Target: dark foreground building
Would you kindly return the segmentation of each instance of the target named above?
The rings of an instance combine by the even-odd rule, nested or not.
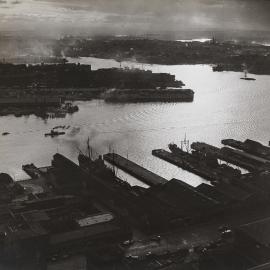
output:
[[[242,253],[251,259],[258,264],[262,264],[266,263],[270,261],[270,218],[265,218],[267,219],[260,220],[240,226],[236,232],[236,245]]]
[[[29,260],[34,261],[38,264],[54,254],[72,254],[85,252],[88,247],[103,243],[109,243],[120,242],[130,238],[130,232],[127,226],[117,217],[113,213],[101,211],[89,198],[77,198],[70,196],[57,196],[52,198],[48,198],[41,200],[34,200],[10,206],[2,209],[0,218],[1,222],[0,227],[0,255],[1,261],[9,260],[22,261]]]

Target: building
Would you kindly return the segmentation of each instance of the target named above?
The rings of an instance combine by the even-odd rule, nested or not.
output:
[[[250,270],[270,270],[270,262],[264,264],[263,264],[247,269]]]
[[[17,196],[23,194],[24,190],[21,186],[12,179],[9,175],[4,173],[0,173],[0,203],[8,203]]]
[[[172,179],[163,185],[149,188],[140,199],[143,202],[145,214],[148,219],[150,224],[162,226],[167,229],[171,227],[192,223],[199,222],[219,212],[221,206],[219,202],[205,195],[197,190],[193,187],[177,179]]]
[[[270,218],[265,218],[267,219],[260,220],[240,226],[235,233],[235,244],[238,250],[244,255],[248,257],[252,260],[257,264],[262,264],[266,263],[270,261]]]
[[[131,233],[128,226],[117,216],[110,212],[104,212],[97,204],[92,202],[90,197],[82,197],[80,198],[71,196],[59,197],[60,196],[40,200],[36,200],[10,205],[8,209],[1,210],[0,233],[0,259],[13,260],[18,261],[28,259],[38,261],[53,254],[71,254],[79,252],[84,252],[88,247],[100,244],[120,243],[125,240],[130,239]]]

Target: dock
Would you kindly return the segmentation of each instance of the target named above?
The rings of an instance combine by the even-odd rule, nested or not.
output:
[[[264,145],[256,141],[255,141],[248,139],[243,142],[237,140],[231,139],[225,139],[220,142],[224,145],[241,150],[245,152],[261,158],[263,158],[270,161],[270,147]]]
[[[270,160],[264,159],[266,158],[259,157],[249,153],[235,149],[230,148],[226,147],[222,147],[221,150],[221,151],[225,153],[225,152],[229,155],[234,157],[243,159],[245,161],[255,165],[259,167],[266,166],[264,167],[269,167],[270,165]]]
[[[192,154],[187,153],[184,155],[180,156],[170,152],[163,149],[157,149],[152,151],[152,155],[157,157],[168,162],[181,168],[197,175],[209,181],[214,182],[218,181],[219,182],[227,182],[232,180],[238,176],[236,175],[231,174],[233,173],[228,174],[228,171],[220,165],[215,168],[208,166],[195,158],[196,157],[192,157]]]
[[[254,156],[246,154],[243,152],[238,151],[227,147],[220,148],[210,145],[206,143],[198,142],[196,142],[191,144],[191,148],[196,151],[206,154],[210,154],[221,160],[235,165],[245,169],[251,172],[256,172],[267,169],[268,165],[263,159],[254,158]]]
[[[216,167],[208,166],[201,160],[196,160],[196,157],[192,157],[193,154],[187,153],[180,155],[167,151],[163,149],[157,149],[152,151],[152,154],[157,157],[181,168],[197,175],[211,182],[212,186],[206,185],[206,191],[204,187],[204,195],[215,198],[220,197],[225,204],[232,201],[236,202],[248,200],[254,198],[265,198],[267,196],[263,190],[245,180],[246,174],[243,174],[231,171],[228,167],[222,167],[226,164],[218,165]]]
[[[167,180],[156,174],[148,170],[129,160],[115,153],[108,153],[103,156],[104,160],[118,167],[129,174],[135,177],[146,184],[150,186],[154,186],[164,184],[168,181]]]

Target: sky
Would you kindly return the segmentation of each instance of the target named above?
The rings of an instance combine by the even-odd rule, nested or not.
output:
[[[131,34],[135,32],[156,33],[160,31],[207,30],[270,30],[270,0],[0,0],[0,31],[19,31],[23,30],[36,31],[42,33],[65,33],[77,31],[91,33],[100,32],[118,34]]]

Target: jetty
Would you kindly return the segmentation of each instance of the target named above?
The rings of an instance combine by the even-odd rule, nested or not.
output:
[[[222,165],[216,164],[215,166],[211,166],[204,160],[194,154],[186,153],[179,155],[170,152],[163,149],[156,149],[152,151],[152,155],[157,157],[168,162],[181,168],[197,175],[209,181],[214,182],[228,182],[241,176],[241,172],[228,166],[224,164]]]
[[[227,147],[220,148],[210,145],[206,143],[198,142],[196,142],[191,144],[191,148],[196,151],[203,154],[210,154],[221,160],[235,165],[245,169],[251,172],[255,172],[262,171],[266,169],[270,167],[269,167],[270,163],[263,159],[259,159],[259,158],[237,150],[231,149]]]
[[[118,167],[129,174],[135,177],[146,184],[150,186],[153,186],[165,184],[167,181],[166,179],[146,169],[135,163],[134,162],[127,159],[118,154],[114,153],[108,153],[103,156],[104,160]]]
[[[245,152],[265,159],[270,161],[270,147],[264,145],[259,142],[248,139],[243,142],[237,140],[231,139],[225,139],[220,142],[224,145],[241,150]]]

